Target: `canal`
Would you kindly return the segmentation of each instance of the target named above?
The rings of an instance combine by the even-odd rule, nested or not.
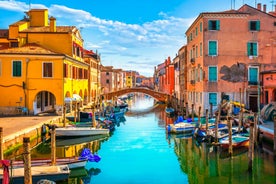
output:
[[[61,183],[109,184],[107,183],[118,184],[184,184],[188,183],[192,184],[227,183],[251,183],[255,184],[262,183],[271,184],[276,183],[276,166],[275,161],[267,149],[256,149],[255,156],[253,163],[253,173],[247,172],[248,164],[247,149],[234,150],[234,156],[229,157],[227,151],[223,151],[216,147],[209,146],[205,144],[199,144],[190,137],[179,135],[167,135],[165,127],[167,123],[172,123],[173,119],[167,117],[164,110],[164,106],[154,106],[154,100],[146,95],[138,94],[129,101],[129,110],[126,114],[126,121],[120,123],[110,137],[99,140],[74,141],[64,142],[57,140],[57,156],[67,156],[78,155],[80,151],[83,147],[88,147],[101,157],[101,162],[91,162],[86,166],[86,170],[82,172],[80,171],[73,174],[68,181]],[[34,151],[31,157],[39,157],[39,151]]]

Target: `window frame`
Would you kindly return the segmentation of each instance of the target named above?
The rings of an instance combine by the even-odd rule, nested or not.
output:
[[[217,82],[218,80],[218,67],[214,65],[210,65],[209,67],[208,65],[208,81],[211,82]],[[216,70],[216,75],[215,80],[210,78],[212,77],[210,76],[214,76],[209,74],[211,74],[210,71],[211,68],[215,68]]]
[[[22,77],[22,71],[23,73],[22,68],[22,60],[13,60],[12,63],[12,77]],[[15,66],[15,63],[19,64],[20,62],[20,68],[21,69],[16,68],[19,67],[19,66]],[[20,70],[20,74],[17,74],[18,71],[19,73],[19,69]],[[14,71],[15,69],[16,71]],[[18,75],[15,75],[16,74]]]
[[[260,20],[250,20],[249,23],[249,31],[260,31]]]
[[[251,85],[251,83],[254,84],[252,83],[256,84],[255,83],[257,84],[259,80],[259,67],[257,66],[249,66],[248,69],[248,81]],[[256,80],[252,81],[254,80],[251,80],[252,76],[250,73],[250,71],[254,70],[252,69],[256,69],[257,71],[256,76]]]
[[[45,78],[53,78],[53,71],[54,65],[53,67],[53,62],[47,61],[43,62],[42,63],[42,77]],[[51,65],[51,67],[48,67],[48,65]],[[45,68],[46,67],[48,68]]]
[[[211,56],[218,56],[218,41],[216,40],[209,40],[208,43],[208,55]],[[217,48],[212,48],[210,47],[210,43],[215,43],[215,47]],[[216,50],[215,53],[211,53],[213,52],[210,52],[214,50]]]
[[[208,20],[208,30],[211,31],[219,31],[220,29],[220,20]]]
[[[247,42],[247,56],[252,56],[254,57],[258,56],[258,42],[254,42],[251,41]]]

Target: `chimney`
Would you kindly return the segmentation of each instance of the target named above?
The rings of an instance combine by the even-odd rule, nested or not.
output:
[[[55,18],[51,16],[49,19],[50,19],[50,32],[56,32],[56,18]]]
[[[263,12],[267,13],[266,12],[266,4],[264,4],[263,7]]]
[[[257,5],[257,9],[260,10],[261,10],[261,3],[258,3]]]
[[[276,14],[276,5],[274,5],[274,11]]]

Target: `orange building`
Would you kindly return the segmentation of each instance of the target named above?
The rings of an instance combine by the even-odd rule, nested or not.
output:
[[[213,12],[201,13],[191,25],[186,32],[187,40],[187,76],[188,82],[187,89],[188,103],[195,104],[196,110],[200,105],[203,111],[209,107],[211,102],[216,107],[223,99],[227,100],[240,101],[245,103],[246,107],[254,111],[258,111],[259,104],[262,93],[261,88],[262,83],[260,73],[271,69],[276,66],[275,62],[276,54],[274,45],[276,36],[275,17],[274,12],[270,13],[266,12],[266,5],[262,7],[260,3],[256,9],[250,6],[245,4],[237,10],[232,10],[221,12]],[[240,89],[242,89],[243,93],[239,93]]]

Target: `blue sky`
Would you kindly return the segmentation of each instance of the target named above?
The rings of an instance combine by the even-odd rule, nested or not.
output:
[[[202,12],[210,12],[223,11],[231,9],[239,9],[244,3],[256,8],[256,3],[267,4],[267,11],[272,11],[273,5],[270,0],[186,0],[85,0],[81,1],[63,0],[23,0],[19,1],[13,0],[0,0],[0,29],[7,29],[10,24],[16,22],[24,17],[24,12],[29,10],[29,8],[47,8],[49,11],[49,16],[54,16],[57,20],[57,26],[68,25],[77,26],[81,31],[84,42],[85,49],[96,51],[101,55],[102,64],[106,66],[112,66],[126,70],[134,70],[145,76],[153,76],[154,67],[163,62],[169,56],[173,59],[178,51],[186,42],[185,32],[198,15]]]

